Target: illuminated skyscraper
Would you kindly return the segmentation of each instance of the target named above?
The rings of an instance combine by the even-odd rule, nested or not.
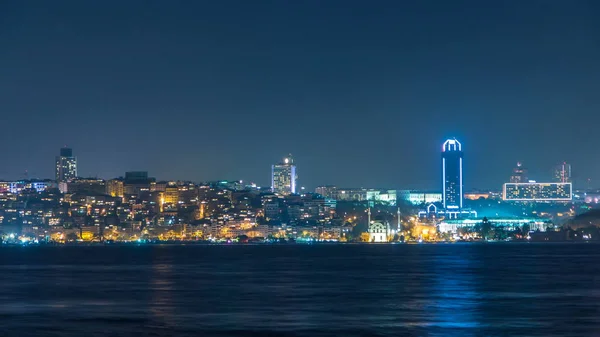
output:
[[[521,162],[517,162],[517,166],[513,169],[513,173],[510,178],[510,183],[524,183],[528,182],[527,175],[527,169],[523,167]]]
[[[274,193],[278,193],[283,195],[294,194],[296,193],[296,182],[297,178],[296,171],[296,166],[294,165],[293,158],[290,153],[282,162],[278,164],[272,165],[271,180],[271,187]]]
[[[55,177],[57,182],[67,182],[72,180],[77,177],[77,158],[73,156],[72,148],[61,148],[60,155],[56,157]]]
[[[442,156],[443,204],[444,208],[450,210],[463,208],[463,153],[461,143],[454,139],[448,139],[443,143],[442,152]]]
[[[563,183],[568,183],[572,182],[571,179],[571,165],[566,163],[567,162],[563,162],[563,163],[556,166],[554,170],[554,179],[556,182]]]

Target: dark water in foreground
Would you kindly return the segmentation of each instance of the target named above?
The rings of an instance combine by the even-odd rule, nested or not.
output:
[[[179,246],[35,247],[0,247],[0,336],[364,336],[499,336],[520,335],[553,336],[600,336],[600,244],[440,244],[436,245],[373,245]]]

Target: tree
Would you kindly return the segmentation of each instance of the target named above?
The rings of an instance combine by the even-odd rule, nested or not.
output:
[[[457,229],[457,231],[458,235],[462,237],[469,233],[469,229],[466,227],[461,227]]]
[[[484,217],[482,220],[482,222],[480,225],[480,233],[483,238],[487,240],[490,235],[492,228],[491,224],[487,218],[488,217]]]

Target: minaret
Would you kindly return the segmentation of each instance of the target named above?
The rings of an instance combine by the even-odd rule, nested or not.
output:
[[[401,225],[401,214],[400,209],[398,206],[397,213],[397,232],[400,232],[402,230]]]
[[[370,206],[367,211],[368,211],[368,226],[370,226],[371,220],[371,215]]]

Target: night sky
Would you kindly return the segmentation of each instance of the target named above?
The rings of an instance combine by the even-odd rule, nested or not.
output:
[[[193,180],[242,179],[268,186],[271,165],[290,152],[295,156],[301,185],[311,188],[324,183],[348,187],[441,189],[440,144],[448,137],[458,137],[465,151],[465,188],[501,188],[517,161],[523,161],[530,170],[530,178],[548,179],[553,165],[564,160],[572,164],[576,183],[591,178],[593,186],[600,186],[600,159],[597,140],[600,121],[600,2],[592,0],[438,1],[247,1],[0,1],[0,111],[2,125],[0,179],[18,179],[28,169],[30,177],[53,178],[54,157],[65,144],[73,148],[82,176],[116,177],[128,170],[146,170],[156,178]]]

